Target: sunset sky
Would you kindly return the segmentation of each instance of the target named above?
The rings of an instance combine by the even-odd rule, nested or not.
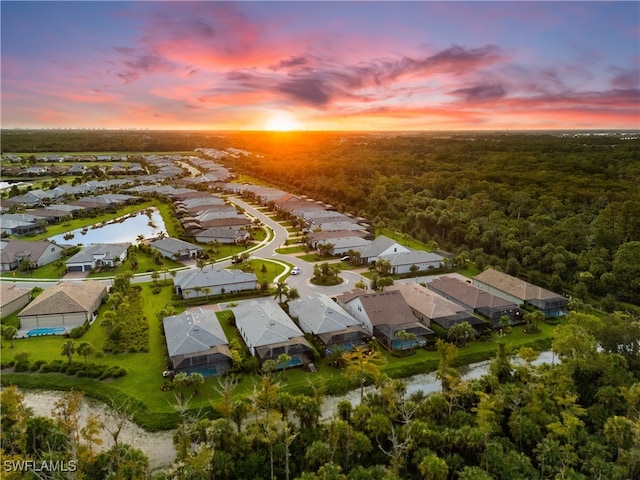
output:
[[[640,129],[640,2],[242,2],[13,2],[1,1],[1,128],[59,127],[244,130],[279,129],[334,130],[560,129]]]

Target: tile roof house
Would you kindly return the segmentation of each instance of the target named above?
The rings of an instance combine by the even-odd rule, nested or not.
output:
[[[482,327],[486,326],[485,322],[458,305],[435,293],[420,284],[414,283],[397,283],[385,288],[389,291],[395,291],[401,294],[406,301],[415,316],[428,325],[435,323],[443,328],[448,329],[454,325],[465,321],[476,327]]]
[[[391,265],[391,274],[405,274],[411,272],[411,268],[414,264],[418,268],[418,271],[425,271],[440,268],[444,259],[442,256],[435,253],[418,250],[412,251],[380,255],[379,258],[389,261]]]
[[[377,261],[381,256],[404,252],[410,252],[410,249],[383,235],[376,238],[370,245],[359,250],[361,254],[361,260],[366,263],[369,262]]]
[[[4,283],[0,283],[0,317],[4,318],[21,309],[27,305],[31,299],[30,289],[26,288],[22,288],[16,285]]]
[[[336,297],[336,302],[361,323],[377,338],[384,347],[390,350],[403,350],[425,345],[433,336],[433,331],[415,317],[411,309],[400,292],[388,290],[380,293],[361,290],[355,290]],[[402,331],[416,335],[415,340],[404,340],[397,335]]]
[[[337,348],[348,350],[355,346],[364,344],[370,337],[369,332],[353,317],[328,296],[324,294],[316,293],[289,302],[289,311],[292,318],[297,319],[298,323],[304,332],[316,335],[329,350]]]
[[[302,365],[311,361],[312,349],[303,333],[278,304],[270,300],[251,300],[239,302],[237,306],[231,308],[235,317],[236,325],[244,341],[251,353],[262,362],[266,360],[277,360],[278,356],[286,353],[292,358],[286,367]]]
[[[87,272],[99,267],[115,267],[124,262],[127,256],[127,251],[131,244],[129,243],[121,243],[117,244],[92,244],[85,247],[79,252],[71,257],[66,262],[68,272]]]
[[[232,359],[227,338],[213,310],[194,309],[180,314],[163,318],[163,324],[168,353],[174,373],[200,373],[205,377],[221,375],[232,367]]]
[[[568,299],[558,294],[504,273],[493,269],[487,269],[476,276],[473,280],[473,284],[479,288],[512,301],[515,303],[529,305],[541,311],[548,317],[556,317],[566,315],[568,303]]]
[[[203,248],[185,241],[176,238],[166,237],[168,238],[156,239],[149,242],[149,246],[153,249],[159,251],[164,257],[172,259],[185,259],[196,258],[204,252]]]
[[[209,289],[206,295],[217,295],[225,293],[254,290],[257,288],[257,276],[253,273],[246,273],[240,270],[234,269],[214,269],[206,268],[202,270],[190,270],[177,273],[174,283],[176,294],[185,299],[194,298],[205,295],[202,289]]]
[[[222,244],[237,244],[243,241],[251,239],[250,233],[246,230],[230,227],[213,227],[195,234],[196,241],[203,243],[218,242]]]
[[[60,245],[46,240],[38,241],[12,240],[0,240],[0,271],[9,271],[17,269],[22,259],[29,259],[35,263],[37,267],[45,265],[60,259],[64,250]]]
[[[99,307],[107,295],[107,284],[100,281],[85,281],[80,283],[63,282],[47,288],[19,313],[18,317],[20,321],[21,329],[27,331],[35,328],[50,327],[63,327],[68,330],[92,320]]]
[[[426,285],[428,289],[472,312],[477,313],[489,319],[493,328],[500,328],[500,321],[501,317],[505,316],[509,318],[512,324],[518,324],[523,322],[523,316],[525,312],[521,309],[513,302],[481,289],[463,280],[450,276],[442,276],[434,279]]]

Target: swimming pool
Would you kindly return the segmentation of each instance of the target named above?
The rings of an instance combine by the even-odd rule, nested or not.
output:
[[[43,327],[30,330],[26,333],[26,336],[29,337],[44,335],[59,335],[64,333],[66,329],[63,327]]]

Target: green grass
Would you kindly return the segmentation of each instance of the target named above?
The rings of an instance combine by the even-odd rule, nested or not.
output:
[[[58,279],[62,277],[64,273],[59,270],[54,264],[56,262],[52,262],[52,263],[39,267],[34,270],[26,272],[22,272],[17,270],[10,272],[6,272],[1,275],[4,278],[11,278],[34,279]]]
[[[305,248],[302,246],[292,246],[290,247],[285,247],[276,249],[276,253],[283,254],[292,254],[305,252]]]
[[[381,231],[376,231],[377,235],[383,235],[394,240],[398,243],[412,249],[416,250],[433,251],[428,245],[402,233],[383,228]]]
[[[462,268],[457,270],[457,273],[469,278],[472,278],[482,272],[480,270],[474,263],[470,262],[466,262],[465,266]]]
[[[115,268],[106,269],[99,272],[92,272],[87,275],[88,278],[93,278],[112,277],[123,273],[127,271],[131,271],[135,274],[157,271],[160,273],[160,282],[164,281],[164,274],[160,271],[164,268],[173,269],[180,268],[184,268],[184,265],[167,258],[161,257],[162,265],[157,265],[153,256],[138,250],[136,250],[136,256],[138,264],[137,268],[134,270],[129,260]],[[167,274],[167,279],[169,279],[171,275]]]
[[[285,268],[278,263],[272,262],[266,259],[252,259],[247,262],[231,266],[232,269],[241,269],[248,264],[252,269],[246,271],[251,271],[256,274],[258,280],[258,284],[261,284],[266,281],[269,284],[273,283],[274,279],[279,275],[284,272]],[[264,264],[266,272],[261,271]]]

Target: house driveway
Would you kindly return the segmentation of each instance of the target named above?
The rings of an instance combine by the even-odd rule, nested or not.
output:
[[[88,275],[89,272],[84,271],[86,272],[68,272],[68,273],[64,275],[63,279],[66,280],[78,280],[85,279]]]

